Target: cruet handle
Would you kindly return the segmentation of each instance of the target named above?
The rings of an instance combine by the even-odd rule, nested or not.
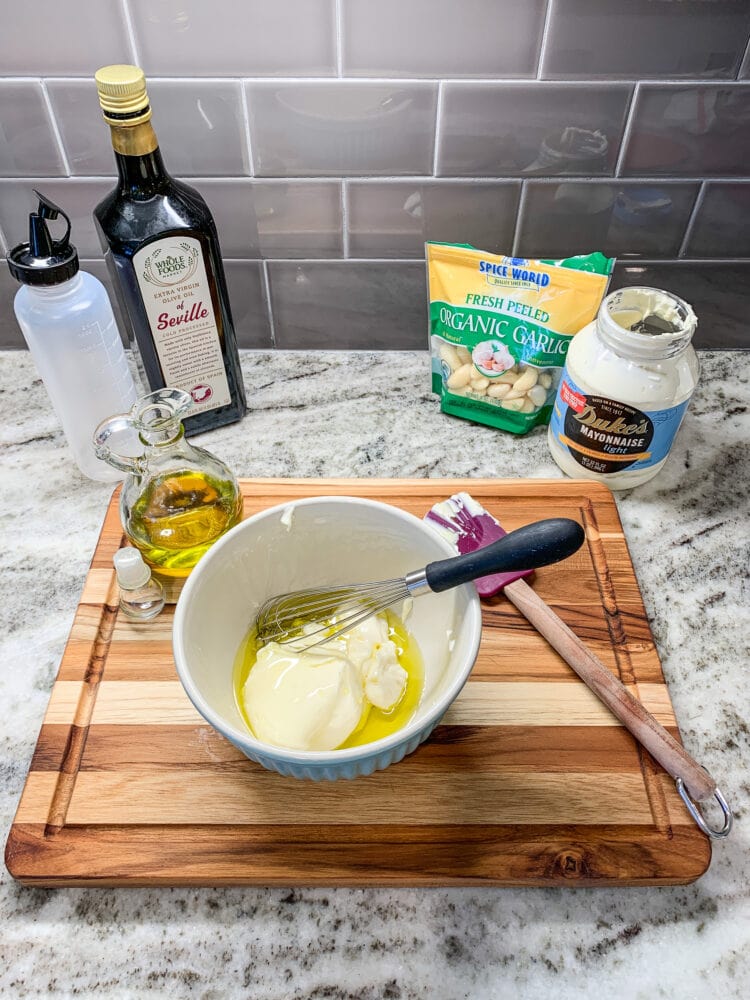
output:
[[[118,414],[108,418],[97,427],[93,439],[95,452],[98,458],[104,461],[121,471],[138,476],[144,475],[146,471],[146,463],[145,456],[130,456],[122,455],[114,451],[108,443],[111,436],[119,432],[131,432],[135,429],[133,419],[130,414]]]

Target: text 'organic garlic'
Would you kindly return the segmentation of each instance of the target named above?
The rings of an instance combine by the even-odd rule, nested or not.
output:
[[[433,391],[439,394],[443,412],[520,434],[549,421],[557,384],[571,339],[595,314],[606,287],[613,262],[597,253],[559,261],[535,260],[496,255],[462,245],[427,243]]]

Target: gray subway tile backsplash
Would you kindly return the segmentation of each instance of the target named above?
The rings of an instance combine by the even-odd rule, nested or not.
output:
[[[336,32],[334,20],[335,0],[179,0],[129,0],[138,49],[144,70],[156,76],[316,76],[335,75],[336,60],[335,47]]]
[[[199,80],[183,81],[155,80],[149,84],[149,96],[153,109],[153,122],[168,169],[176,174],[214,176],[239,175],[249,173],[248,153],[242,106],[241,86],[238,81],[207,81]]]
[[[734,78],[744,53],[750,26],[750,5],[736,0],[682,0],[679,4],[660,0],[552,0],[548,38],[542,72],[545,78],[622,77],[631,79],[666,77]]]
[[[153,110],[153,122],[168,169],[174,173],[210,176],[241,175],[250,173],[240,81],[170,80],[148,80],[148,91]],[[72,175],[108,175],[116,173],[109,130],[102,117],[93,76],[85,80],[51,80],[47,85]]]
[[[598,250],[610,256],[674,257],[678,254],[699,189],[698,183],[666,183],[656,184],[622,181],[528,181],[519,227],[517,253],[524,256],[561,256]]]
[[[301,83],[253,83],[246,85],[255,174],[267,176],[303,176],[405,174],[428,174],[432,169],[437,84],[431,83],[382,83],[337,81]]]
[[[520,190],[520,182],[428,181],[347,181],[349,250],[352,257],[424,257],[424,241],[467,242],[490,251],[511,253]]]
[[[259,180],[252,183],[261,256],[269,258],[334,258],[343,256],[343,231],[341,182],[312,182],[276,180],[266,182]]]
[[[91,76],[97,67],[112,63],[132,63],[134,56],[127,31],[121,2],[100,0],[36,0],[32,3],[3,4],[0,10],[2,25],[0,32],[0,74],[8,76]]]
[[[750,160],[750,84],[699,84],[686,85],[642,85],[636,95],[632,128],[624,159],[624,173],[628,175],[711,176],[747,176]]]
[[[750,257],[750,183],[734,183],[708,182],[706,186],[685,251],[688,257]]]
[[[698,322],[693,341],[696,348],[749,348],[747,316],[750,312],[750,261],[740,263],[679,261],[675,262],[622,262],[616,265],[609,290],[635,285],[642,285],[670,290],[690,303],[696,314]]]
[[[244,259],[261,257],[256,209],[254,182],[247,178],[214,178],[186,177],[187,183],[196,188],[204,198],[214,218],[217,228],[221,250],[223,257]]]
[[[403,261],[318,261],[300,262],[270,261],[268,265],[275,333],[276,347],[286,349],[412,350],[425,348],[427,343],[426,282],[424,262]]]
[[[40,0],[16,7],[0,33],[0,255],[25,238],[36,186],[69,213],[83,264],[108,282],[91,212],[114,183],[115,163],[92,77],[101,64],[138,60],[146,71],[155,126],[168,170],[201,190],[216,219],[241,346],[303,348],[426,348],[424,241],[466,242],[491,252],[556,257],[597,249],[619,258],[613,282],[638,281],[675,289],[695,305],[700,319],[698,346],[750,345],[744,317],[750,304],[750,3],[741,0],[358,0],[72,0]],[[0,260],[0,347],[24,345],[11,310],[16,285]]]
[[[317,181],[188,178],[189,182],[198,189],[207,201],[216,222],[223,256],[231,258],[302,258],[341,257],[343,253],[341,182]]]
[[[265,283],[262,272],[263,264],[259,261],[236,261],[230,260],[225,262],[225,272],[233,320],[239,348],[267,349],[273,346],[268,310],[265,293]]]
[[[587,85],[543,82],[525,83],[477,83],[447,82],[444,86],[438,166],[439,175],[490,176],[606,175],[613,172],[632,88],[629,84]]]
[[[54,135],[52,123],[47,109],[41,84],[35,81],[5,81],[0,78],[0,176],[42,176],[48,174],[63,173],[63,164]]]
[[[46,84],[51,106],[56,119],[61,140],[72,175],[87,176],[114,175],[116,171],[110,136],[110,131],[103,119],[92,72],[87,79],[49,79]]]
[[[342,45],[344,74],[354,76],[415,77],[447,77],[534,76],[544,20],[545,0],[425,0],[346,0],[342,5]]]

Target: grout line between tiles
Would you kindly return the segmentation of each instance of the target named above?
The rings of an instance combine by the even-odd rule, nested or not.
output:
[[[707,183],[705,180],[700,188],[694,203],[677,255],[678,259],[683,258],[687,251],[688,245],[693,233],[697,218],[705,198]]]
[[[334,23],[336,56],[336,70],[337,78],[341,79],[343,76],[343,21],[342,0],[335,0],[334,9]]]
[[[226,75],[165,75],[157,73],[148,73],[147,83],[182,84],[229,84],[242,80],[250,84],[287,85],[310,84],[364,84],[400,87],[408,85],[434,86],[441,78],[436,76],[410,77],[347,76],[341,77],[323,74],[315,76],[280,76],[271,74],[267,76],[249,76],[243,72]],[[534,83],[533,77],[512,77],[500,79],[496,77],[457,77],[458,82],[471,83]],[[56,82],[91,83],[92,76],[88,74],[73,73],[66,75],[47,73],[43,77]],[[38,82],[42,74],[3,74],[0,69],[0,84],[6,83],[11,84]],[[564,83],[578,83],[587,81],[560,81]],[[628,81],[616,80],[620,84]],[[603,81],[591,81],[597,84]]]
[[[629,145],[635,117],[637,101],[639,93],[640,84],[636,83],[630,98],[626,113],[625,124],[623,131],[617,158],[614,170],[614,176],[619,178],[623,167],[627,149]]]
[[[340,257],[332,258],[280,258],[238,257],[222,256],[223,263],[242,264],[256,264],[281,263],[298,265],[307,264],[325,264],[348,263],[371,264],[375,263],[398,264],[425,264],[425,258],[389,258],[357,257],[344,259]],[[615,260],[620,267],[639,268],[647,266],[677,266],[697,264],[702,265],[750,265],[750,257],[703,257],[677,258],[673,257],[659,258],[625,258],[619,257]],[[102,263],[102,257],[80,257],[80,263]]]
[[[349,259],[350,253],[349,224],[348,185],[347,181],[342,178],[341,187],[342,234],[342,251],[344,259]]]
[[[438,174],[438,169],[439,151],[442,128],[443,95],[444,91],[444,81],[438,81],[435,121],[434,140],[432,175],[435,178]]]
[[[244,81],[240,81],[240,86],[241,108],[243,119],[245,134],[245,148],[247,156],[247,167],[251,178],[255,173],[255,168],[253,158],[250,128],[249,110],[247,98],[247,93]]]
[[[190,83],[198,86],[208,83],[230,83],[242,80],[250,84],[287,85],[312,84],[364,84],[399,87],[407,85],[433,86],[442,80],[463,87],[495,85],[502,86],[536,86],[555,87],[573,89],[585,88],[600,89],[620,88],[637,84],[655,87],[662,86],[666,88],[718,88],[738,90],[750,87],[750,79],[707,79],[695,77],[673,78],[599,77],[570,79],[566,78],[538,79],[534,76],[496,77],[436,76],[413,77],[315,76],[259,76],[255,77],[239,74],[224,76],[169,76],[150,74],[147,81],[162,83]],[[59,82],[90,82],[91,77],[87,75],[70,75],[48,74],[44,77]],[[0,83],[36,82],[41,77],[28,75],[5,75],[0,74]]]
[[[534,176],[526,178],[505,178],[514,182],[523,181],[531,184],[548,185],[559,185],[570,182],[597,185],[617,185],[630,186],[643,185],[652,186],[656,185],[665,186],[670,186],[692,184],[700,184],[706,181],[718,184],[742,185],[750,183],[750,177],[713,177],[662,175],[651,175],[619,177],[611,175],[591,175],[559,174],[561,175]]]
[[[343,263],[378,264],[382,263],[393,264],[417,264],[424,265],[425,257],[415,258],[357,257],[345,259],[341,257],[309,258],[299,257],[297,258],[262,258],[263,262],[276,263],[286,263],[298,265],[305,264],[322,264]],[[258,261],[258,258],[223,258],[223,259],[249,262]]]
[[[222,255],[222,261],[226,264],[255,264],[262,265],[266,263],[309,264],[356,263],[370,264],[375,263],[387,263],[391,264],[414,263],[424,264],[425,258],[411,258],[357,257],[353,258],[331,257],[285,257],[240,257],[229,255]],[[82,256],[79,262],[84,263],[103,262],[103,257]]]
[[[0,254],[5,257],[7,257],[10,248],[8,243],[5,238],[2,228],[0,226]]]
[[[276,335],[274,315],[271,297],[270,286],[270,282],[268,270],[268,261],[264,258],[261,262],[262,266],[263,281],[266,301],[266,305],[268,316],[272,345],[276,348]]]
[[[523,219],[522,215],[525,213],[527,196],[527,181],[522,181],[521,188],[516,214],[515,226],[512,243],[512,250],[511,252],[513,256],[518,256],[518,246],[520,242],[520,238]]]
[[[567,174],[527,177],[520,176],[478,177],[451,175],[434,176],[430,174],[418,175],[344,175],[294,176],[289,177],[239,174],[225,175],[201,175],[179,172],[176,177],[190,182],[229,183],[250,182],[258,184],[282,185],[339,183],[345,180],[350,184],[374,185],[379,184],[416,184],[437,183],[443,185],[460,184],[476,186],[499,185],[516,185],[527,181],[536,184],[558,184],[570,182],[599,184],[654,185],[700,184],[707,181],[713,184],[750,185],[750,177],[726,175],[709,176],[653,175],[618,177],[606,174],[594,175]],[[0,184],[67,180],[72,183],[111,182],[116,179],[116,172],[111,174],[62,175],[28,176],[0,176]]]
[[[487,177],[453,176],[434,177],[430,174],[418,175],[358,175],[274,176],[237,174],[227,175],[200,175],[180,172],[179,177],[189,181],[234,183],[252,181],[259,183],[285,185],[327,183],[338,183],[345,179],[350,183],[376,184],[381,183],[423,183],[435,181],[447,184],[498,185],[518,184],[524,177]],[[113,181],[118,176],[114,173],[105,175],[95,174],[70,176],[69,181],[80,182]],[[14,182],[19,183],[38,179],[55,181],[62,179],[60,175],[47,175],[42,178],[23,176],[0,176],[0,183]],[[661,178],[660,181],[681,180],[698,182],[704,178]],[[540,181],[559,182],[561,177],[539,178]],[[734,182],[750,181],[750,178],[727,178]],[[653,183],[657,181],[638,178],[632,180]],[[601,176],[592,180],[604,180],[609,179]],[[574,179],[574,175],[564,175]]]
[[[739,62],[737,72],[734,79],[738,82],[748,82],[739,76],[746,64],[750,58],[750,37],[749,35],[742,57]]]
[[[670,266],[680,267],[684,265],[688,266],[696,264],[703,265],[750,265],[750,257],[688,257],[679,259],[674,257],[666,258],[651,258],[617,258],[617,263],[623,267],[636,268],[648,266]]]
[[[320,76],[262,76],[258,77],[242,76],[245,81],[254,85],[263,84],[274,86],[279,85],[319,84],[334,85],[342,84],[347,85],[362,83],[372,85],[400,87],[406,85],[419,85],[430,86],[435,84],[439,78],[434,76],[419,77],[335,76],[318,75]],[[207,76],[203,77],[155,77],[151,78],[160,82],[188,82],[192,83],[217,82],[228,82],[238,77]],[[509,78],[504,81],[489,78],[482,80],[471,78],[462,78],[467,82],[525,82],[521,78]],[[529,83],[532,78],[526,78]]]
[[[372,185],[381,183],[390,184],[408,183],[421,184],[435,182],[444,184],[497,185],[509,185],[518,184],[523,178],[519,176],[489,177],[453,176],[454,175],[436,177],[431,174],[413,175],[376,175],[338,174],[340,175],[291,176],[254,175],[253,180],[260,183],[292,185],[297,184],[332,183],[345,180],[349,183]],[[241,181],[250,179],[245,175],[203,175],[181,174],[184,179],[193,180],[231,182]],[[560,177],[548,177],[549,182],[560,181]],[[86,180],[108,179],[89,176]],[[596,180],[608,179],[600,176]],[[576,175],[563,175],[572,178]],[[23,180],[26,178],[15,178],[15,180]],[[6,181],[11,178],[1,178]]]
[[[550,29],[551,19],[554,0],[548,0],[546,8],[540,44],[537,66],[536,79],[540,80],[544,78],[544,65],[547,46],[548,36]]]
[[[47,88],[45,80],[41,79],[40,84],[44,101],[50,121],[53,134],[60,153],[66,177],[70,177],[72,172],[57,121],[53,109]]]
[[[131,48],[134,65],[141,66],[139,49],[137,43],[135,30],[131,12],[129,6],[129,0],[121,0],[121,6],[123,13],[124,20]]]

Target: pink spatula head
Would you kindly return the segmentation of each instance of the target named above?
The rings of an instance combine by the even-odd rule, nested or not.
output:
[[[506,535],[506,533],[495,518],[491,515],[472,497],[467,493],[457,493],[446,500],[434,505],[422,519],[428,523],[452,544],[460,554],[475,551]],[[534,570],[527,570],[489,575],[475,580],[476,589],[481,597],[489,597],[498,593],[507,585],[519,579],[531,576]]]

